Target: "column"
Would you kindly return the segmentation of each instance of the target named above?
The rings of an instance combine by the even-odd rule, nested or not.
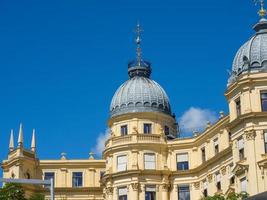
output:
[[[162,200],[168,200],[168,197],[169,185],[165,183],[165,184],[162,185]]]
[[[143,200],[145,199],[145,184],[141,184],[141,193],[138,195],[140,195],[140,199]]]
[[[107,187],[106,190],[107,200],[113,200],[113,187]]]
[[[137,183],[132,183],[131,186],[132,190],[132,194],[130,195],[130,199],[133,200],[138,200],[139,198],[139,191],[138,193],[139,189],[139,184]]]

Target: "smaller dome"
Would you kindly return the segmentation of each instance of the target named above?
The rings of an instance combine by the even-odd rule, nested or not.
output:
[[[256,34],[253,36],[243,45],[241,47],[236,54],[236,55],[233,62],[232,71],[230,77],[228,81],[228,85],[232,84],[237,79],[240,74],[251,72],[256,72],[260,71],[265,70],[267,69],[267,20],[263,17],[254,27]]]
[[[171,110],[168,96],[164,90],[159,84],[152,80],[146,77],[136,75],[121,85],[114,95],[110,107],[110,113],[112,117],[115,116],[128,113],[141,112],[161,112],[166,114],[171,115]]]

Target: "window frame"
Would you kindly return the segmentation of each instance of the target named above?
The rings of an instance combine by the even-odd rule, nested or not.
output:
[[[220,139],[216,138],[213,140],[214,144],[214,152],[216,156],[219,152],[219,140]]]
[[[127,186],[122,186],[124,187],[119,187],[118,190],[118,200],[127,200],[128,198],[128,191]],[[120,195],[120,190],[123,190],[121,189],[126,189],[127,193],[126,191],[126,194]]]
[[[244,140],[242,137],[237,140],[238,142],[238,148],[239,158],[240,160],[244,160],[245,158],[244,144],[245,146],[244,141]],[[244,147],[240,148],[240,143],[241,139],[243,142],[243,146]]]
[[[179,171],[184,171],[189,170],[189,156],[188,152],[184,152],[186,153],[177,153],[176,156],[176,169]],[[187,155],[187,161],[180,161],[179,163],[179,154],[180,156],[183,155]],[[178,166],[182,166],[182,170],[180,167]],[[180,163],[181,165],[178,164]]]
[[[208,197],[208,184],[207,180],[205,180],[201,183],[203,183],[203,195],[204,197]]]
[[[121,154],[123,155],[118,155],[116,160],[117,162],[117,172],[120,172],[127,171],[128,167],[128,156],[125,154]],[[122,158],[120,157],[125,157],[125,160],[127,160],[123,163],[119,163],[119,158]],[[119,166],[122,166],[125,165],[125,166],[126,167],[121,170]]]
[[[247,179],[248,178],[244,177],[240,179],[240,192],[247,192]],[[246,184],[246,187],[244,191],[242,187],[243,180]]]
[[[152,185],[147,185],[145,188],[145,200],[152,200],[153,199],[153,200],[157,199],[157,193],[156,186]],[[151,194],[154,194],[154,198],[152,198],[151,199]],[[152,191],[149,191],[149,189],[147,188],[152,188],[150,189]],[[149,196],[150,197],[147,196],[148,194]]]
[[[235,101],[236,117],[237,115],[237,117],[240,116],[242,114],[241,109],[241,101],[239,96]]]
[[[216,177],[216,187],[217,191],[220,191],[221,189],[221,175],[218,171],[215,175]]]
[[[152,123],[144,123],[143,126],[143,133],[146,134],[152,134]]]
[[[120,126],[121,130],[120,134],[121,136],[125,136],[128,135],[128,125],[124,125]]]
[[[170,134],[170,130],[169,126],[165,125],[164,128],[164,132],[165,136],[169,136]]]
[[[147,170],[156,170],[156,154],[151,152],[147,152],[145,153],[144,154],[144,169]],[[153,155],[154,157],[154,161],[153,162],[151,161],[146,161],[146,155]],[[153,168],[149,168],[147,164],[145,163],[153,163],[154,168],[153,166]]]
[[[75,171],[73,172],[72,173],[72,188],[79,188],[83,187],[84,183],[83,184],[84,179],[83,175],[84,177],[84,173],[80,171]],[[75,182],[74,184],[74,178],[81,178],[81,185],[78,185],[77,183],[77,186]],[[79,173],[82,175],[80,176],[74,176],[74,174],[78,174]]]
[[[206,162],[207,158],[206,160],[206,149],[204,145],[201,149],[201,155],[202,163]]]
[[[265,154],[267,154],[267,130],[264,130],[264,135],[263,133],[264,139],[264,146]]]
[[[190,200],[191,198],[190,190],[190,186],[185,184],[186,185],[178,185],[178,189],[177,187],[178,191],[178,200],[181,200],[179,199],[184,200]],[[182,198],[185,196],[181,196],[180,197],[181,193],[184,194],[184,193],[181,192],[184,192],[186,192],[188,195],[189,193],[189,199],[187,198]],[[180,191],[182,187],[189,189],[187,190],[183,190],[185,191],[180,192]],[[187,197],[186,195],[185,197]]]
[[[261,96],[266,95],[267,95],[267,91],[262,91],[260,92],[260,96],[261,110],[262,112],[266,112],[267,110],[267,106],[265,110],[263,104],[265,100],[266,104],[267,102],[267,97],[262,98],[264,97]]]

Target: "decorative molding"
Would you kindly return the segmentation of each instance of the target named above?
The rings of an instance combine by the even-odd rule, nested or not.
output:
[[[135,125],[133,128],[133,134],[139,134],[138,129]]]
[[[256,131],[253,129],[251,130],[249,130],[244,132],[246,136],[246,139],[249,140],[255,140],[256,135]]]
[[[195,189],[198,190],[200,189],[200,182],[194,182],[193,184]]]
[[[222,166],[221,169],[221,174],[224,175],[225,175],[227,170],[226,171],[226,166]]]
[[[170,184],[165,183],[163,184],[162,185],[162,190],[166,192],[168,192],[169,191],[171,187]]]
[[[131,183],[131,186],[134,191],[140,190],[139,189],[140,186],[139,183]]]
[[[213,179],[213,174],[208,174],[207,177],[209,183],[211,183]]]
[[[112,195],[113,193],[113,187],[107,187],[106,190],[107,195]]]

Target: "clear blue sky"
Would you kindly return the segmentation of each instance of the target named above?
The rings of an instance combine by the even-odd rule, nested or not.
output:
[[[25,146],[29,147],[31,136],[31,129],[36,127],[38,156],[43,159],[52,158],[59,158],[61,152],[67,152],[69,158],[87,158],[89,152],[95,145],[97,136],[106,129],[110,101],[115,91],[127,78],[127,62],[135,57],[135,46],[133,42],[133,31],[138,19],[144,28],[143,43],[143,54],[153,65],[153,78],[164,87],[170,98],[173,110],[176,114],[177,118],[192,106],[209,109],[218,112],[222,110],[228,112],[228,108],[223,94],[225,90],[228,76],[226,70],[231,68],[232,61],[236,51],[253,33],[252,26],[258,21],[257,9],[251,0],[186,0],[182,1],[172,0],[115,0],[111,1],[91,0],[53,0],[39,1],[33,0],[23,1],[0,0],[0,149],[0,160],[7,157],[10,128],[14,128],[16,140],[20,121],[24,124],[24,132]]]

